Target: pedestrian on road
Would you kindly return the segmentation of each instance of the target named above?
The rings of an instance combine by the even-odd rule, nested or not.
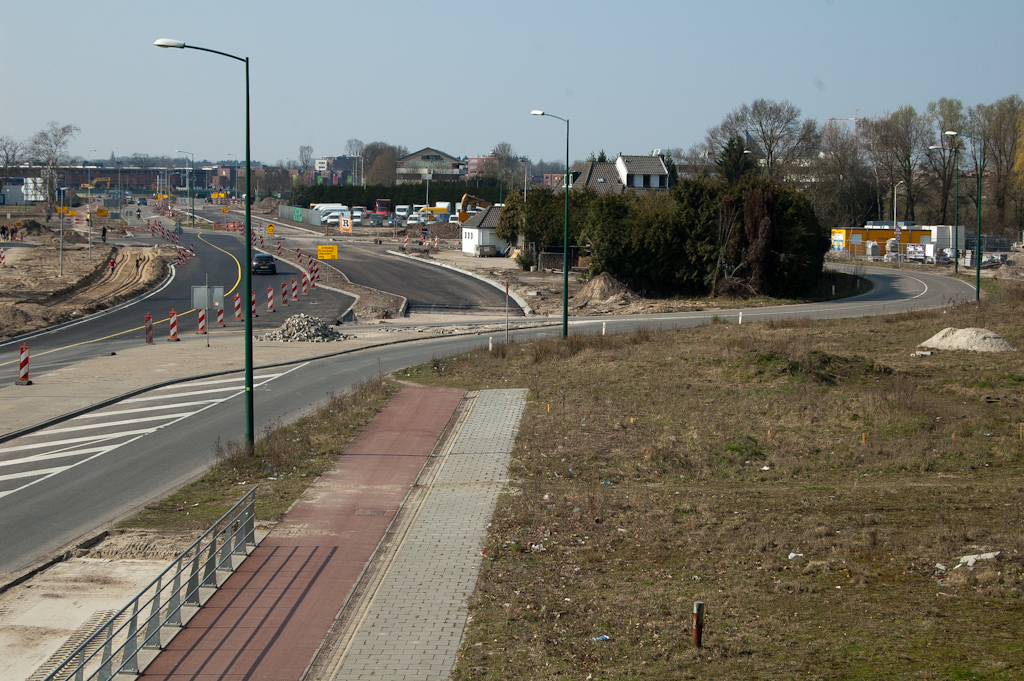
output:
[[[111,274],[113,275],[115,269],[116,263],[115,259],[112,257],[109,261],[109,265]]]
[[[102,226],[102,240],[104,244],[106,243],[107,231],[107,230],[106,226]]]
[[[136,275],[138,275],[140,270],[141,261],[141,257],[137,257],[135,261],[135,271]]]
[[[8,237],[8,229],[7,225],[3,225],[0,229],[0,240],[7,241]]]

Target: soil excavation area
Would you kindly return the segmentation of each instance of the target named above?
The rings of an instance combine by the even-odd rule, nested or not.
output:
[[[88,236],[65,227],[62,244],[59,225],[44,225],[33,220],[27,220],[18,241],[0,243],[4,253],[4,266],[0,268],[0,339],[5,339],[57,324],[107,308],[129,299],[154,286],[166,276],[167,264],[173,257],[171,250],[164,247],[115,247],[94,236],[90,249]]]

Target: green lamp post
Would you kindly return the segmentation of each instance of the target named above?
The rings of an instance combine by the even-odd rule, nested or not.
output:
[[[980,280],[981,258],[981,212],[982,190],[982,177],[985,163],[984,150],[984,141],[980,138],[955,131],[946,131],[943,135],[952,136],[961,136],[972,140],[978,143],[980,154],[978,162],[977,197],[977,220],[975,257],[976,275],[976,301],[980,303]]]
[[[245,315],[245,402],[246,422],[245,445],[250,455],[254,448],[253,363],[253,349],[252,316],[251,312],[252,284],[250,263],[252,259],[251,201],[250,108],[249,85],[249,59],[216,50],[186,44],[183,40],[159,39],[153,45],[163,48],[192,49],[220,55],[242,62],[245,66],[246,112],[245,130],[246,162],[245,225],[244,246],[245,259],[244,268],[244,289],[245,305],[250,306],[250,314]]]
[[[563,258],[563,304],[562,327],[562,337],[566,339],[568,328],[568,237],[569,193],[569,119],[560,117],[540,110],[532,110],[531,115],[553,117],[566,123],[566,167],[564,181],[565,204],[564,213]]]

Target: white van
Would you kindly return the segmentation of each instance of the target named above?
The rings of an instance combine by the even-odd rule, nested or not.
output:
[[[399,205],[395,207],[395,215],[400,218],[405,219],[410,215],[411,210],[409,205]]]
[[[321,218],[332,212],[348,212],[348,207],[339,203],[323,203],[321,204],[316,204],[312,210],[320,214]]]

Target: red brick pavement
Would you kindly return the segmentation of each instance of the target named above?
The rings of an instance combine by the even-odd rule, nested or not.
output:
[[[346,450],[335,465],[270,534],[145,671],[141,678],[202,681],[218,679],[233,681],[299,679],[352,589],[465,393],[460,389],[402,388]]]

